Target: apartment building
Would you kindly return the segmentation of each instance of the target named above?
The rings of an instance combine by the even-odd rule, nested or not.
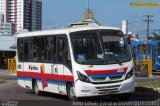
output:
[[[25,29],[27,29],[29,31],[41,30],[42,18],[42,0],[0,0],[0,14],[4,14],[4,22],[12,22],[14,25],[14,29],[15,33],[17,31],[21,31]]]

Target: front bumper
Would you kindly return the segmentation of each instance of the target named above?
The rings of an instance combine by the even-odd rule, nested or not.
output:
[[[102,84],[95,84],[83,82],[79,80],[76,81],[74,87],[75,85],[75,93],[77,97],[85,97],[92,96],[105,95],[114,94],[127,93],[131,93],[135,91],[135,79],[133,75],[132,77],[128,79],[121,82],[114,83]]]

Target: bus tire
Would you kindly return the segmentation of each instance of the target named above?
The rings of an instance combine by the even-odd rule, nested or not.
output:
[[[33,90],[35,95],[40,95],[40,91],[39,91],[37,82],[35,80],[33,83]]]
[[[78,100],[78,96],[77,98],[74,91],[74,88],[72,84],[68,84],[67,89],[67,95],[69,99],[69,100],[73,101],[77,101]]]

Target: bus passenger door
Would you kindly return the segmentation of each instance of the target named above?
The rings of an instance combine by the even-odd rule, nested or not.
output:
[[[24,81],[23,77],[19,76],[18,72],[23,72],[24,71],[24,67],[23,56],[23,47],[24,49],[23,39],[22,38],[18,38],[17,46],[18,46],[17,50],[18,48],[17,52],[18,50],[17,54],[18,52],[17,56],[18,54],[18,59],[15,61],[18,61],[17,66],[17,73],[18,83],[25,88],[26,87],[25,83],[25,79]]]
[[[66,47],[65,42],[66,36],[64,35],[58,35],[57,38],[57,47],[56,45],[57,49],[56,48],[57,52],[57,57],[56,55],[57,59],[55,72],[57,75],[57,81],[59,92],[60,93],[62,93],[63,94],[65,90],[65,86],[64,75],[64,69],[63,58],[63,54],[65,50],[65,45]]]
[[[24,38],[24,44],[23,42],[24,46],[23,51],[24,51],[23,56],[24,54],[23,59],[24,62],[23,67],[23,71],[25,72],[29,72],[30,68],[29,70],[29,64],[30,62],[29,61],[31,57],[31,54],[30,50],[32,43],[31,45],[31,40],[28,38]],[[29,76],[29,78],[25,78],[25,83],[26,87],[31,87],[32,86],[31,81],[32,80]]]
[[[58,91],[59,93],[63,93],[64,89],[65,85],[64,87],[64,80],[63,82],[64,77],[63,79],[64,66],[61,64],[56,64],[55,73],[56,75],[57,73],[57,79]]]

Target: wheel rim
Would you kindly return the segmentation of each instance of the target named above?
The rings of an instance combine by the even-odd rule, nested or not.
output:
[[[74,98],[75,96],[74,87],[71,87],[70,90],[70,94],[71,98]]]

